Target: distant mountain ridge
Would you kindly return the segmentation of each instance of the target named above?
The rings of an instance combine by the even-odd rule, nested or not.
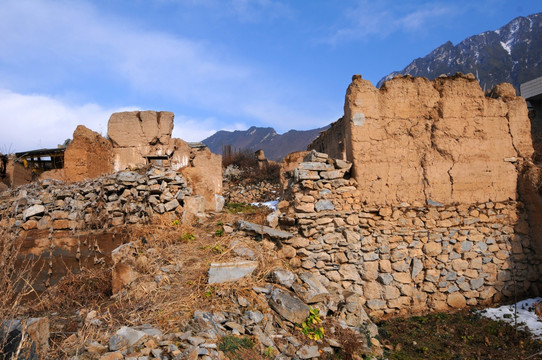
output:
[[[449,41],[434,50],[425,57],[416,59],[402,70],[393,72],[380,80],[377,84],[378,89],[386,81],[399,74],[404,75],[421,76],[433,79],[442,74],[452,75],[457,72],[472,73],[478,78],[481,86],[487,90],[502,82],[510,82],[518,91],[520,84],[533,79],[542,75],[542,13],[538,13],[525,17],[518,17],[496,31],[487,31],[481,34],[472,36],[462,41],[455,46]]]
[[[308,144],[314,140],[320,132],[330,127],[326,126],[321,128],[303,131],[291,130],[283,134],[278,134],[272,127],[257,127],[253,126],[246,130],[227,131],[221,130],[201,142],[206,145],[214,153],[221,154],[223,146],[227,145],[231,145],[232,149],[249,149],[254,151],[262,149],[268,159],[278,161],[291,152],[306,150]]]

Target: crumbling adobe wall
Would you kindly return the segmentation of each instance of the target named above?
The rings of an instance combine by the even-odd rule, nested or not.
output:
[[[113,151],[112,144],[98,133],[91,130],[80,124],[73,133],[73,140],[66,149],[64,156],[64,176],[67,181],[72,182],[76,182],[110,173],[113,171],[112,161]]]
[[[398,77],[384,83],[381,89],[377,89],[359,75],[354,77],[347,91],[343,117],[309,147],[324,152],[338,158],[345,158],[353,163],[353,174],[361,189],[361,198],[368,205],[384,206],[397,205],[404,202],[425,204],[432,201],[447,205],[506,201],[517,199],[517,186],[518,170],[515,162],[530,158],[533,153],[530,131],[530,124],[524,99],[517,97],[511,86],[501,85],[493,91],[495,98],[485,97],[474,76],[460,74],[450,77],[443,77],[430,81],[425,78]]]
[[[205,210],[212,211],[221,211],[224,204],[224,200],[222,196],[223,189],[222,176],[222,156],[212,153],[206,148],[202,149],[192,149],[190,156],[190,166],[183,167],[179,170],[187,179],[193,189],[194,193],[203,196],[205,200]]]
[[[191,148],[188,143],[180,139],[171,137],[174,123],[174,114],[166,111],[157,112],[153,111],[133,111],[112,114],[108,123],[108,136],[113,146],[112,150],[113,156],[113,167],[115,171],[131,168],[136,168],[148,165],[148,156],[166,158],[157,160],[175,170],[181,170],[191,184],[196,195],[204,196],[205,201],[205,209],[209,211],[220,211],[223,205],[222,190],[222,161],[220,155],[212,154],[208,148]]]
[[[203,196],[205,210],[214,211],[220,211],[223,205],[222,190],[222,167],[220,155],[212,154],[208,148],[202,147],[191,148],[187,142],[171,137],[173,126],[174,114],[170,112],[142,111],[113,113],[108,123],[108,139],[93,131],[81,125],[75,130],[72,141],[66,149],[64,159],[64,169],[49,171],[42,174],[41,179],[55,179],[72,183],[86,179],[91,179],[106,174],[127,169],[143,168],[152,164],[171,168],[176,171],[182,169],[194,190],[195,195]]]
[[[6,181],[8,186],[12,188],[30,183],[33,179],[33,175],[31,170],[25,167],[20,161],[15,159],[14,156],[10,156],[6,166]]]
[[[174,113],[164,111],[133,111],[131,112],[121,112],[112,114],[108,123],[108,136],[113,145],[114,167],[115,171],[143,166],[147,164],[146,156],[165,156],[169,157],[170,166],[176,170],[189,165],[190,157],[190,148],[186,142],[171,137],[173,126]]]
[[[283,253],[288,254],[291,267],[312,272],[327,289],[343,292],[355,293],[363,299],[370,315],[376,317],[447,310],[493,303],[508,298],[530,294],[540,295],[540,278],[541,262],[530,236],[526,213],[523,203],[508,199],[504,201],[449,205],[436,204],[431,205],[402,203],[389,206],[373,206],[365,204],[362,196],[366,190],[349,174],[350,163],[332,159],[325,154],[312,152],[290,173],[288,190],[285,195],[290,207],[284,208],[279,222],[292,231],[298,230],[299,235],[284,242]]]

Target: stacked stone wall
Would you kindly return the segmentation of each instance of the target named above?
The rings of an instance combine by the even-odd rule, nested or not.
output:
[[[37,262],[34,268],[35,288],[43,291],[45,284],[53,284],[69,271],[77,271],[80,266],[106,265],[110,264],[110,252],[124,242],[128,236],[124,227],[131,224],[146,223],[154,214],[171,214],[172,219],[180,219],[186,208],[185,200],[196,197],[190,196],[192,191],[181,174],[167,169],[152,168],[141,173],[127,171],[104,176],[94,179],[67,185],[55,180],[44,180],[3,192],[0,196],[0,232],[5,239],[20,242],[19,263],[33,258]]]
[[[145,222],[155,213],[161,214],[178,209],[186,195],[190,195],[192,191],[181,174],[171,170],[152,168],[142,174],[129,171],[115,173],[86,181],[68,185],[56,180],[44,180],[1,193],[0,198],[1,227],[20,227],[24,230],[36,229],[40,230],[53,228],[54,230],[103,228]]]
[[[377,207],[364,204],[359,187],[354,179],[349,177],[348,167],[344,162],[327,159],[325,155],[313,152],[291,173],[288,197],[290,204],[289,213],[283,218],[294,218],[300,235],[286,242],[293,248],[296,256],[291,259],[291,265],[315,273],[326,287],[340,291],[352,291],[363,297],[371,316],[382,317],[397,314],[444,310],[490,303],[531,293],[538,294],[540,262],[534,252],[522,203],[517,201],[489,202],[476,204],[444,205],[434,202],[429,205],[418,203],[403,203],[396,206]]]

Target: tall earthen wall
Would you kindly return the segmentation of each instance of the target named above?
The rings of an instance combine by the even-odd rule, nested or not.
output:
[[[530,162],[533,152],[528,112],[524,99],[517,97],[510,84],[500,84],[486,98],[474,76],[458,74],[452,77],[443,77],[430,81],[424,78],[399,77],[385,83],[380,90],[356,75],[347,91],[343,116],[310,145],[309,149],[327,153],[333,158],[352,161],[352,170],[343,176],[330,166],[338,162],[316,155],[308,156],[292,174],[289,193],[290,207],[288,217],[295,217],[300,236],[289,242],[298,255],[291,264],[316,273],[326,286],[356,293],[363,298],[371,314],[379,317],[397,313],[437,311],[489,303],[516,296],[540,293],[541,251],[532,210],[538,203],[536,167]]]
[[[343,117],[311,145],[312,149],[325,152],[338,159],[344,156],[354,164],[354,176],[362,189],[362,199],[367,204],[380,206],[418,202],[424,204],[430,201],[446,204],[463,204],[513,200],[517,199],[517,184],[518,172],[516,164],[524,158],[530,158],[533,152],[527,108],[524,99],[517,97],[512,87],[500,86],[494,93],[496,98],[485,97],[476,79],[471,75],[459,75],[452,77],[437,78],[431,82],[424,78],[400,77],[387,82],[378,90],[369,82],[356,75],[347,91]],[[343,154],[338,149],[338,141],[345,141]]]
[[[388,206],[375,206],[364,204],[362,195],[365,191],[347,171],[348,167],[343,163],[321,157],[305,159],[291,175],[286,196],[291,205],[285,213],[283,223],[296,223],[289,230],[298,230],[298,236],[284,242],[296,255],[289,260],[292,267],[312,272],[331,293],[355,293],[362,299],[370,315],[376,317],[447,310],[487,304],[541,292],[540,282],[541,262],[529,232],[530,228],[523,203],[515,200],[451,205],[433,205],[401,203]]]

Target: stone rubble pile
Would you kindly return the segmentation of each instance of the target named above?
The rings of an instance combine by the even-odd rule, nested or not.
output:
[[[223,194],[224,198],[227,203],[247,203],[247,204],[259,202],[263,202],[279,198],[281,186],[280,183],[271,183],[267,181],[262,181],[256,184],[252,184],[236,183],[225,180],[223,184],[224,185]]]
[[[435,202],[430,205],[404,203],[394,207],[378,208],[363,205],[355,179],[348,179],[349,163],[328,159],[326,155],[312,151],[293,173],[289,194],[290,210],[281,218],[290,222],[293,217],[301,235],[285,241],[282,252],[289,260],[292,267],[312,272],[327,290],[338,293],[349,291],[359,295],[372,316],[380,317],[397,313],[403,314],[432,310],[439,311],[483,304],[537,289],[540,261],[535,255],[521,203],[514,201],[452,206],[443,206]]]
[[[162,359],[227,359],[227,355],[221,349],[221,344],[228,336],[245,337],[254,340],[256,352],[262,354],[271,351],[274,359],[316,359],[337,353],[344,346],[339,333],[348,331],[358,339],[360,353],[372,354],[381,352],[378,341],[374,338],[379,331],[367,315],[358,296],[352,293],[330,293],[321,283],[318,276],[310,272],[295,273],[277,266],[269,271],[264,282],[252,287],[249,296],[239,294],[235,291],[217,290],[216,295],[230,305],[223,311],[203,311],[196,308],[188,324],[177,332],[165,333],[150,325],[121,327],[110,337],[108,343],[87,342],[81,355],[72,357],[73,360],[93,358],[102,360],[117,359],[144,360],[155,358]],[[230,229],[236,240],[231,243],[232,250],[238,257],[223,263],[210,263],[208,283],[213,285],[253,277],[252,273],[259,264],[260,255],[265,249],[270,252],[273,242],[265,240],[254,241],[262,231],[266,238],[284,240],[291,238],[292,234],[239,220],[236,229]],[[311,308],[318,308],[324,318],[333,319],[323,340],[313,341],[300,333],[299,325],[307,319]],[[132,242],[121,246],[114,251],[115,265],[126,261],[130,257]],[[103,324],[98,313],[94,312],[81,312],[80,316],[85,322],[98,328]],[[172,276],[183,271],[182,264],[164,266],[157,263],[160,272]],[[143,275],[126,284],[122,287],[136,289],[146,281]],[[160,282],[155,282],[154,287],[162,286]],[[124,296],[122,290],[118,296]]]
[[[143,173],[128,171],[120,172],[73,184],[67,185],[57,180],[44,180],[4,192],[0,196],[0,212],[3,216],[0,222],[1,227],[15,226],[25,230],[38,229],[52,230],[99,228],[105,228],[127,224],[146,222],[156,213],[161,214],[181,209],[186,196],[190,196],[192,192],[182,175],[172,170],[156,167],[152,167]]]

